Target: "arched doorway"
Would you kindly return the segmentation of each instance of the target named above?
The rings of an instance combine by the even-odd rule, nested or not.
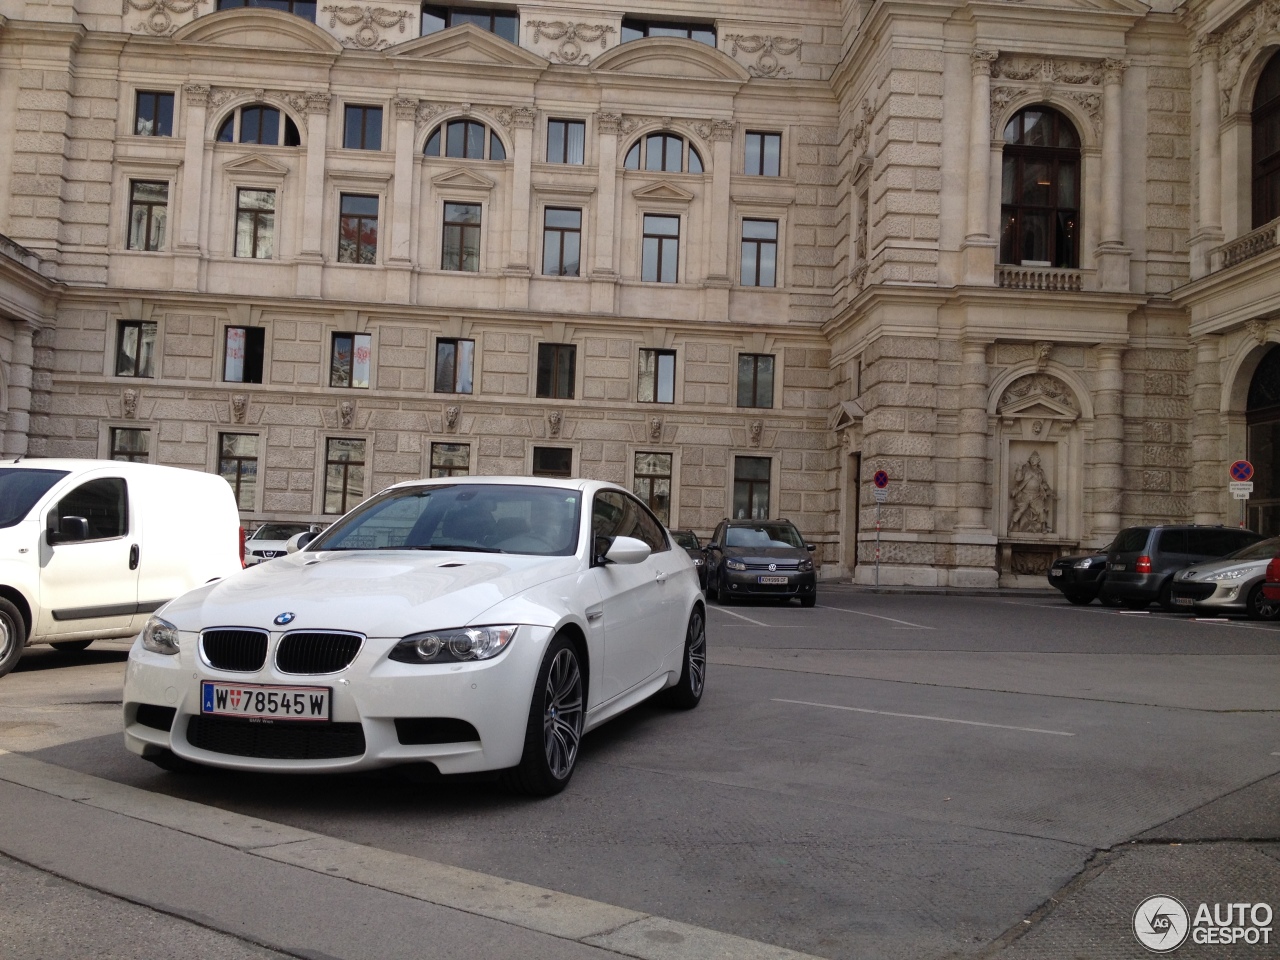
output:
[[[1253,494],[1248,503],[1247,524],[1252,529],[1270,536],[1280,535],[1280,347],[1274,346],[1261,358],[1250,383],[1246,411],[1248,458],[1255,468]]]

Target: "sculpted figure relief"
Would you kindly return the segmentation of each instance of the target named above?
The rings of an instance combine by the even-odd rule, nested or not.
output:
[[[1030,533],[1043,533],[1052,531],[1052,501],[1056,496],[1041,466],[1041,460],[1038,452],[1032,452],[1025,463],[1015,469],[1011,494],[1013,506],[1009,527],[1011,532]]]

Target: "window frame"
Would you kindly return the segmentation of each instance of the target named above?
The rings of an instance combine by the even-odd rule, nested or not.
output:
[[[774,409],[774,395],[777,387],[779,367],[776,354],[745,352],[737,353],[735,365],[735,406],[739,409]],[[742,361],[745,357],[752,359],[751,396],[756,402],[745,405],[741,403],[742,393]],[[760,404],[760,362],[763,358],[771,362],[770,389],[767,404]]]
[[[372,333],[355,331],[331,331],[330,340],[329,387],[337,389],[371,389],[374,377],[372,339]],[[335,382],[336,375],[341,372],[339,356],[339,340],[345,338],[350,339],[351,344],[349,358],[346,362],[349,366],[345,371],[346,383]],[[361,345],[359,341],[362,337],[365,342],[363,346],[369,354],[364,362],[366,366],[366,380],[362,383],[355,383]]]
[[[1006,121],[1002,135],[1000,229],[998,254],[1000,263],[1018,266],[1046,266],[1053,269],[1079,269],[1081,263],[1083,196],[1083,154],[1079,129],[1066,114],[1049,104],[1035,103],[1019,109]],[[1060,125],[1065,125],[1075,139],[1076,147],[1030,145],[1008,142],[1008,128],[1017,120],[1020,132],[1025,130],[1025,114],[1038,112],[1052,118],[1053,140],[1059,139]],[[1027,164],[1046,164],[1049,168],[1049,182],[1036,184],[1047,187],[1054,197],[1048,204],[1031,203],[1024,200]],[[1049,225],[1045,235],[1045,260],[1024,260],[1021,255],[1026,244],[1025,225],[1032,216],[1044,217]],[[1059,201],[1062,190],[1061,164],[1074,165],[1074,207],[1062,206]],[[1064,216],[1072,217],[1068,224],[1074,232],[1069,234],[1071,248],[1069,256],[1062,256],[1058,249],[1060,225]],[[1003,182],[1010,175],[1013,183],[1013,201],[1005,202]],[[1012,166],[1011,174],[1005,172]]]
[[[474,386],[476,347],[476,339],[468,337],[437,337],[435,343],[435,363],[433,369],[433,392],[460,395],[470,395],[474,393]],[[452,363],[451,384],[449,388],[442,387],[440,378],[441,362],[440,350],[443,345],[452,345],[454,349]],[[463,385],[459,378],[460,360],[463,352],[459,346],[465,343],[471,344],[470,353],[470,370],[466,381],[471,389],[464,390],[459,388]]]
[[[740,221],[740,232],[739,284],[744,287],[768,289],[776,289],[778,285],[778,258],[781,229],[779,220],[761,217],[743,216]],[[772,239],[747,237],[746,232],[748,223],[772,224],[774,233]],[[768,283],[762,283],[763,261],[762,254],[766,246],[771,246],[773,254],[771,272]],[[746,265],[746,255],[748,246],[754,246],[754,275],[749,283],[744,269]]]
[[[576,166],[586,166],[587,147],[586,138],[586,121],[582,119],[552,117],[547,119],[546,132],[546,139],[545,162],[559,165]],[[572,126],[580,126],[582,130],[582,158],[577,160],[570,159],[570,140],[569,131]],[[555,159],[552,155],[552,126],[557,124],[564,126],[560,135],[561,147],[561,159]]]
[[[475,16],[490,15],[490,26],[486,28],[477,24],[472,24],[514,45],[519,45],[520,14],[518,8],[503,8],[473,7],[468,5],[436,4],[422,4],[420,11],[420,36],[427,36],[447,30],[459,25],[451,22],[455,13],[460,13]],[[445,25],[439,30],[426,31],[425,18],[428,10],[444,12],[445,17],[439,17],[437,12],[431,15],[443,20]],[[514,38],[507,37],[495,29],[496,19],[500,16],[513,19]]]
[[[1259,75],[1250,104],[1249,180],[1250,192],[1249,206],[1251,229],[1258,229],[1280,216],[1280,78],[1274,75],[1280,71],[1280,51],[1272,54]],[[1270,99],[1260,104],[1255,103],[1259,93],[1269,81],[1277,86]],[[1276,145],[1270,154],[1258,156],[1268,134]]]
[[[258,501],[260,457],[260,434],[229,431],[218,431],[215,442],[216,471],[231,487],[239,510],[243,512],[254,512]],[[238,437],[252,438],[254,442],[254,452],[252,457],[227,454],[224,449],[224,440]],[[253,463],[252,477],[253,487],[249,498],[251,502],[247,505],[241,503],[242,486],[245,474],[242,468],[244,463]],[[227,462],[236,462],[235,483],[229,481],[222,465]]]
[[[582,261],[582,241],[584,210],[580,207],[568,207],[549,204],[543,207],[543,251],[541,275],[556,277],[580,277]],[[552,212],[561,213],[575,213],[579,216],[577,228],[552,226],[548,222],[549,216]],[[576,236],[578,252],[574,271],[570,272],[565,269],[565,240],[570,235]],[[555,234],[558,271],[548,271],[548,260],[549,242]]]
[[[158,323],[154,321],[131,320],[122,319],[117,321],[116,351],[114,370],[114,376],[135,379],[155,379],[156,349],[159,343],[159,334]],[[128,356],[124,349],[125,332],[131,329],[137,329],[137,344],[136,353],[133,359],[133,372],[121,372],[121,360]],[[150,352],[145,354],[145,365],[143,347],[147,328],[151,328]]]
[[[483,249],[483,228],[485,204],[477,200],[460,200],[441,198],[442,207],[440,243],[440,270],[448,272],[473,273],[482,273]],[[475,222],[449,219],[451,207],[464,207],[475,208],[479,219]],[[468,269],[466,265],[467,240],[474,232],[474,269]],[[456,251],[455,266],[449,263],[451,230],[457,237],[454,247]]]
[[[781,177],[783,168],[782,161],[783,136],[781,132],[771,131],[747,130],[744,134],[743,172],[744,176],[767,177]],[[776,160],[778,168],[776,172],[770,173],[765,169],[767,156],[766,145],[767,138],[777,138],[777,153]],[[757,153],[755,160],[756,169],[752,171],[752,160],[751,141],[752,137],[759,138]]]
[[[659,348],[640,348],[638,352],[637,369],[636,403],[675,404],[678,379],[677,368],[677,351],[673,349]],[[646,356],[651,357],[653,362],[652,395],[648,397],[643,395],[644,364]],[[670,382],[669,387],[670,399],[663,399],[662,379],[663,361],[669,359]]]
[[[422,153],[424,157],[438,159],[505,163],[511,159],[505,142],[495,128],[486,121],[470,116],[454,116],[439,123],[428,135],[423,143]],[[460,155],[449,154],[449,127],[462,124],[464,133],[462,137],[463,151]],[[480,156],[469,155],[471,139],[468,131],[472,126],[482,129],[482,147]],[[493,149],[496,144],[502,150],[503,156],[493,157]]]
[[[240,259],[271,260],[276,258],[276,231],[279,197],[279,191],[273,187],[248,186],[234,185],[235,197],[235,214],[233,224],[233,258]],[[242,196],[246,193],[271,194],[272,204],[270,209],[243,206]],[[241,243],[241,218],[247,215],[252,225],[252,232],[249,238],[249,253],[242,252]],[[260,242],[265,232],[269,248],[265,255],[260,255]],[[263,220],[270,220],[263,231]]]
[[[669,528],[671,524],[670,519],[675,506],[676,494],[675,475],[677,463],[675,452],[643,449],[636,449],[631,452],[632,481],[631,491],[651,512],[661,525]],[[639,458],[643,456],[655,457],[667,457],[667,474],[655,473],[640,473]],[[652,504],[653,494],[652,489],[653,481],[665,480],[667,481],[666,507],[666,518],[662,517],[661,513]],[[643,494],[639,488],[642,480],[649,481],[649,494]]]
[[[150,441],[151,429],[134,426],[121,426],[113,425],[108,427],[107,459],[116,462],[143,463],[150,463],[152,451]],[[127,434],[134,435],[142,439],[144,449],[140,451],[126,449],[118,445],[119,438]]]
[[[266,365],[266,328],[233,324],[223,327],[223,368],[221,382],[243,384],[263,384]],[[234,330],[244,331],[244,355],[241,359],[242,376],[239,380],[228,379],[229,365],[232,359],[230,349],[231,333]],[[258,380],[248,379],[253,366],[253,350],[250,340],[260,340],[259,347],[256,354]]]
[[[343,124],[343,149],[381,152],[383,148],[385,113],[381,105],[361,103],[344,103]],[[358,112],[360,118],[358,144],[352,144],[352,133],[351,122],[353,112]],[[371,131],[369,119],[372,112],[377,114],[376,123]],[[369,145],[367,141],[372,132],[376,137],[376,145]]]
[[[681,213],[658,213],[642,212],[641,217],[642,235],[640,281],[648,283],[678,284],[680,280],[681,235],[683,226]],[[674,220],[676,224],[676,232],[673,236],[669,234],[650,233],[650,218],[657,219]],[[664,259],[664,252],[667,242],[675,242],[674,275],[671,279],[665,278],[663,267]],[[650,277],[646,266],[650,239],[656,242],[654,263],[655,267],[654,276]]]
[[[573,478],[575,472],[574,468],[575,448],[571,446],[540,444],[531,445],[529,476],[533,477],[562,478]],[[566,472],[538,472],[538,451],[553,451],[567,453],[569,464]]]
[[[162,252],[165,248],[165,243],[168,238],[168,210],[171,192],[171,184],[169,180],[156,180],[129,177],[128,182],[129,186],[126,225],[126,249],[132,252]],[[144,209],[146,214],[144,244],[139,247],[134,245],[134,220],[135,210]],[[135,191],[137,187],[160,187],[164,188],[165,199],[163,203],[138,198]],[[152,246],[152,233],[158,231],[160,235]],[[163,211],[157,218],[156,210]]]
[[[645,174],[674,173],[702,176],[706,174],[706,165],[701,153],[690,138],[682,134],[663,129],[654,129],[642,134],[628,146],[623,155],[622,168],[626,171]],[[662,139],[661,166],[651,167],[649,147],[650,141],[658,138]],[[679,169],[672,169],[667,166],[670,151],[668,144],[672,141],[681,141]],[[691,156],[696,158],[700,170],[692,171],[690,161]],[[636,163],[631,162],[634,153]]]
[[[773,512],[774,465],[776,458],[744,453],[733,453],[733,468],[730,478],[730,493],[729,504],[732,519],[770,519]],[[765,516],[749,516],[739,517],[735,516],[738,499],[739,483],[746,483],[746,500],[749,511],[754,500],[755,487],[762,482],[765,486]],[[768,476],[763,480],[739,476],[739,465],[740,461],[758,461],[766,463]]]
[[[174,91],[153,90],[135,89],[134,119],[132,135],[147,137],[173,137],[176,97]],[[142,119],[143,97],[151,98],[151,107],[153,115],[153,130],[145,133],[139,129]],[[167,98],[167,117],[163,125],[168,129],[161,131],[154,128],[161,127],[160,117],[163,112],[161,106]]]
[[[706,23],[695,21],[666,20],[634,17],[623,17],[619,31],[620,43],[655,37],[651,31],[656,28],[674,31],[683,29],[687,34],[684,38],[716,48],[718,43],[718,36],[714,22]],[[693,36],[694,32],[710,34],[710,41]],[[660,33],[655,36],[670,38],[671,34]],[[640,33],[640,36],[628,36],[629,32]]]
[[[320,486],[320,514],[328,516],[339,516],[344,515],[365,499],[364,488],[368,478],[368,439],[363,437],[337,436],[326,436],[324,446],[324,460],[322,468],[322,482]],[[357,443],[362,445],[361,460],[351,460],[333,459],[333,446],[334,442]],[[330,467],[341,466],[342,483],[339,491],[340,509],[331,512],[328,508],[330,490]],[[358,492],[352,491],[349,485],[351,470],[355,466],[361,470],[360,486]],[[353,495],[357,497],[353,503],[349,502]]]
[[[315,0],[271,0],[271,2],[261,2],[261,0],[216,0],[216,11],[245,8],[261,8],[279,10],[281,1],[287,4],[287,9],[280,11],[294,15],[311,22],[315,24],[318,4]],[[305,12],[300,12],[299,8],[309,8],[309,15]]]
[[[303,146],[299,126],[287,110],[270,104],[258,102],[247,102],[233,108],[216,128],[212,142],[249,146],[282,147],[294,150]],[[265,143],[260,140],[250,141],[243,140],[243,113],[248,110],[273,110],[278,114],[277,141],[273,143]],[[224,130],[230,134],[229,138],[222,137]],[[290,135],[298,142],[289,143]]]
[[[576,353],[577,345],[573,343],[538,341],[535,356],[536,363],[534,381],[535,397],[540,399],[569,400],[576,399],[576,388],[577,374]],[[544,347],[554,351],[551,367],[548,373],[548,391],[543,393],[543,379],[542,375]],[[560,376],[562,358],[567,356],[568,369],[566,378]],[[567,384],[568,396],[560,395],[557,391],[562,383]]]
[[[427,455],[428,461],[426,475],[430,478],[444,478],[456,476],[472,476],[472,450],[473,444],[446,440],[434,441],[428,443]],[[467,467],[456,467],[443,464],[437,467],[435,453],[437,447],[459,447],[466,450],[467,460]]]
[[[338,198],[337,263],[359,266],[377,266],[379,262],[378,258],[382,201],[382,196],[378,194],[347,192],[339,190]],[[372,215],[360,213],[344,213],[344,207],[348,199],[353,200],[374,200],[376,209]],[[349,238],[348,221],[355,221],[358,225],[355,235],[353,259],[345,259],[343,249],[344,236]],[[372,259],[367,260],[360,258],[366,246],[363,240],[365,225],[370,219],[373,225]]]

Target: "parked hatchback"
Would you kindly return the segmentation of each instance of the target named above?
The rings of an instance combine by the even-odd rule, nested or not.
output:
[[[772,597],[787,600],[799,596],[802,606],[811,607],[816,604],[816,575],[812,556],[816,546],[806,543],[797,529],[788,520],[738,520],[724,519],[717,527],[707,547],[707,591],[720,603],[729,603],[733,598]]]
[[[304,523],[284,523],[268,522],[259,527],[246,542],[246,566],[251,566],[286,554],[288,541],[298,533],[308,532],[317,533],[317,526]]]
[[[1048,573],[1048,583],[1062,592],[1067,600],[1073,604],[1088,605],[1099,595],[1104,578],[1107,562],[1106,548],[1100,552],[1062,557],[1053,563]]]
[[[1172,593],[1174,575],[1182,569],[1204,561],[1220,558],[1264,539],[1262,535],[1252,531],[1216,526],[1170,525],[1125,527],[1118,535],[1108,551],[1105,577],[1101,597],[1119,600],[1132,609],[1143,609],[1155,600],[1167,609],[1174,609]]]
[[[1252,544],[1222,558],[1193,565],[1175,574],[1172,590],[1172,602],[1175,608],[1189,608],[1215,612],[1246,613],[1251,619],[1272,620],[1280,616],[1280,603],[1264,597],[1263,587],[1269,562],[1280,552],[1280,536]]]

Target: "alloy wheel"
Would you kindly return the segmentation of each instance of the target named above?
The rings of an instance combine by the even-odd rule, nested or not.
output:
[[[544,743],[547,765],[552,775],[559,780],[569,777],[575,762],[583,725],[583,684],[576,657],[571,649],[562,649],[556,654],[547,676],[544,712]]]
[[[701,611],[695,610],[690,620],[687,647],[689,682],[690,691],[695,697],[700,696],[705,682],[706,662],[706,642],[705,621]]]

